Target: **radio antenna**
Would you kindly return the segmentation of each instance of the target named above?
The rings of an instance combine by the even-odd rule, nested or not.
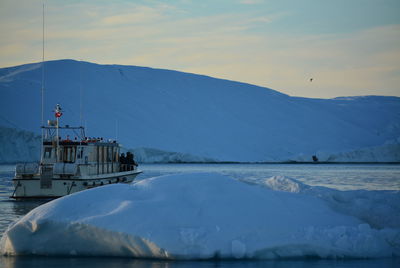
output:
[[[80,110],[80,125],[81,133],[80,142],[80,146],[82,143],[83,139],[85,139],[85,130],[83,126],[83,94],[82,77],[82,58],[79,63],[79,70],[80,96],[80,104],[79,102]],[[82,149],[83,148],[79,149],[82,150]]]
[[[80,127],[84,126],[83,125],[83,102],[82,97],[83,99],[83,94],[82,77],[82,64],[83,62],[81,58],[79,65],[80,75],[80,80],[79,78],[80,82]]]
[[[115,122],[115,139],[117,142],[118,138],[118,119],[116,119]]]
[[[44,71],[45,73],[44,64],[44,50],[45,30],[45,6],[43,2],[42,11],[42,67],[42,73],[41,92],[41,124],[42,128],[41,135],[41,141],[42,143],[40,147],[41,147],[40,158],[40,160],[43,154],[44,131]]]

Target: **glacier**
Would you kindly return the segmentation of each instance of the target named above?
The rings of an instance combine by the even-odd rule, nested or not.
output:
[[[32,132],[28,131],[20,130],[14,128],[0,127],[0,163],[32,162],[37,161],[40,157],[40,149],[41,137]]]
[[[41,138],[33,132],[4,127],[0,127],[0,163],[35,162],[39,160]],[[362,148],[354,151],[337,153],[327,152],[317,152],[316,155],[321,162],[346,163],[367,162],[371,163],[388,162],[393,163],[400,162],[400,139],[388,142],[381,146]],[[137,162],[142,163],[217,163],[221,161],[212,158],[178,152],[165,151],[153,148],[142,148],[126,149],[134,154]],[[288,162],[310,162],[310,156],[302,153],[293,158],[281,159],[281,161]]]
[[[38,207],[11,225],[4,234],[0,242],[0,252],[5,255],[88,256],[116,256],[165,259],[269,259],[314,257],[319,258],[371,258],[400,256],[400,209],[399,205],[400,195],[399,191],[366,191],[357,193],[341,191],[305,185],[292,179],[283,177],[261,178],[255,182],[242,181],[214,173],[184,173],[150,178],[128,185],[109,185],[73,194],[50,202]],[[346,209],[346,204],[356,204],[355,210]]]
[[[290,160],[312,161],[312,155],[319,155],[326,160],[333,156],[332,161],[341,161],[347,159],[358,161],[359,156],[380,162],[398,158],[398,147],[386,143],[400,138],[400,97],[372,96],[344,97],[329,99],[317,99],[289,96],[269,88],[182,72],[133,66],[105,65],[68,60],[45,61],[45,119],[51,119],[54,106],[58,102],[65,108],[61,124],[80,125],[80,98],[82,88],[83,118],[82,124],[87,128],[87,136],[116,138],[128,149],[136,149],[152,161],[184,161],[193,160],[203,162],[209,160],[231,162],[278,162]],[[33,63],[24,65],[0,69],[0,126],[40,133],[40,107],[41,63]],[[382,146],[393,147],[375,154],[364,151],[357,153],[365,148],[377,148]],[[153,153],[157,150],[162,153],[156,157]],[[386,156],[386,152],[393,152],[392,156]]]
[[[151,148],[136,148],[130,150],[134,155],[137,162],[142,163],[206,163],[219,162],[214,159],[205,157],[197,156],[183,153],[175,152],[168,152],[157,149]]]

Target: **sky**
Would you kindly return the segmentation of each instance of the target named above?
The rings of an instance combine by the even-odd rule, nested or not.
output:
[[[45,3],[45,60],[74,59],[103,64],[133,65],[176,70],[243,82],[268,87],[293,96],[320,98],[330,98],[340,96],[375,95],[400,96],[400,0],[282,0],[278,1],[266,0],[173,0],[167,1],[145,0],[79,0],[0,0],[0,68],[42,61],[42,10]]]

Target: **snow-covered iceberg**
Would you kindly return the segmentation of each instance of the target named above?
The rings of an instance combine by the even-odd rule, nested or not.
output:
[[[110,185],[81,192],[52,201],[35,209],[18,221],[10,226],[3,236],[0,245],[1,253],[11,255],[27,254],[97,256],[122,256],[175,259],[244,258],[266,259],[311,256],[325,258],[360,257],[364,258],[400,256],[400,229],[383,226],[378,229],[371,228],[368,222],[354,216],[336,211],[325,200],[302,192],[303,186],[294,181],[277,178],[273,178],[261,185],[242,182],[219,174],[209,173],[193,173],[157,177],[140,181],[131,185]]]
[[[294,179],[283,176],[276,176],[269,178],[263,178],[247,180],[247,182],[264,186],[272,190],[290,192],[308,195],[317,197],[323,200],[334,210],[341,213],[353,216],[359,219],[374,228],[380,229],[389,228],[400,229],[400,191],[392,190],[377,190],[373,191],[365,190],[352,190],[342,191],[325,187],[313,186],[309,186]]]
[[[224,162],[279,162],[293,159],[300,154],[304,155],[304,161],[312,161],[312,156],[321,152],[336,153],[349,152],[368,147],[380,146],[400,136],[400,98],[384,96],[349,97],[330,99],[317,99],[288,96],[272,89],[248,84],[181,72],[132,66],[110,65],[100,65],[81,61],[59,60],[44,62],[46,73],[45,120],[50,116],[55,104],[61,101],[65,111],[61,124],[79,125],[80,95],[85,103],[83,113],[88,134],[107,138],[116,137],[127,148],[154,148],[163,152],[160,156],[148,155],[150,161],[188,161],[192,156]],[[41,62],[7,68],[0,68],[0,90],[1,94],[0,125],[19,128],[40,133],[41,109],[39,90],[42,78]],[[363,151],[360,160],[358,154],[339,156],[337,160],[349,158],[353,161],[365,161]],[[374,154],[372,161],[387,161],[387,154]],[[164,152],[178,152],[170,155]]]

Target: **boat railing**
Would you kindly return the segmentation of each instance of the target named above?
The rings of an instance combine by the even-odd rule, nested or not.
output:
[[[120,166],[120,170],[121,172],[130,171],[136,170],[137,166],[137,164],[121,164]]]
[[[35,162],[30,162],[26,163],[18,163],[16,166],[16,174],[21,175],[30,175],[37,174],[39,171],[39,164]]]
[[[61,163],[55,163],[54,166],[54,174],[61,175],[76,175],[78,170],[78,165],[74,163],[65,163],[59,162]]]

